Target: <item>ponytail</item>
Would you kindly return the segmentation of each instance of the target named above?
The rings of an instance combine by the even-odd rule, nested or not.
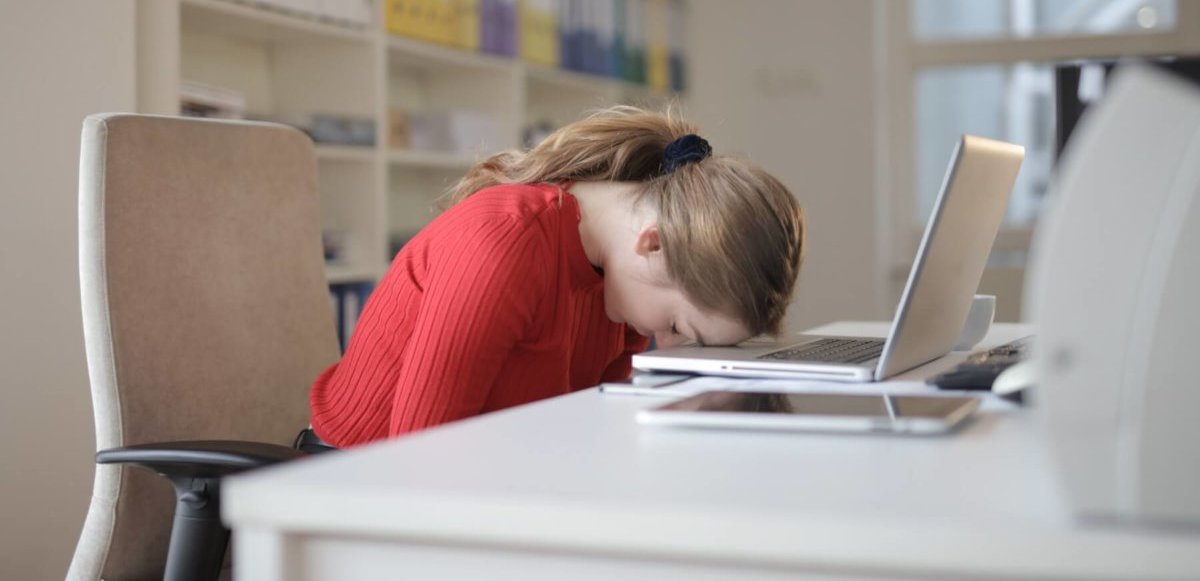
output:
[[[489,186],[518,183],[555,183],[569,180],[643,182],[663,174],[663,154],[668,145],[678,137],[695,132],[694,126],[669,112],[661,114],[629,106],[618,106],[594,112],[584,119],[560,128],[528,152],[513,150],[497,153],[478,163],[443,196],[443,205],[448,207]]]

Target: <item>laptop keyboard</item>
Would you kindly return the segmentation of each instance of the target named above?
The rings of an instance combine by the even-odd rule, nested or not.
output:
[[[757,359],[792,361],[805,361],[854,364],[865,362],[880,356],[885,340],[844,339],[838,338],[826,338],[795,347],[762,355]]]

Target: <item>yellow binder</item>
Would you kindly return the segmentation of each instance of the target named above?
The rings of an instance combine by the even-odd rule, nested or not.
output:
[[[452,25],[453,29],[451,43],[457,47],[473,51],[478,51],[480,40],[480,23],[479,0],[452,0],[452,7],[454,14]]]
[[[647,71],[647,84],[656,91],[666,91],[669,87],[670,80],[668,36],[667,31],[666,0],[649,0],[647,8],[646,47]]]
[[[559,42],[557,28],[557,13],[554,3],[549,0],[521,0],[519,7],[520,20],[519,27],[520,56],[529,62],[555,67],[559,65]]]

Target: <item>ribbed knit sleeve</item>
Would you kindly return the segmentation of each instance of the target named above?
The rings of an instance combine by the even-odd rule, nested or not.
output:
[[[511,219],[477,222],[439,246],[439,251],[430,255],[424,294],[408,344],[399,363],[401,369],[392,403],[388,434],[395,435],[479,414],[482,410],[491,384],[515,344],[531,328],[538,305],[549,288],[547,268],[550,253],[543,233]]]

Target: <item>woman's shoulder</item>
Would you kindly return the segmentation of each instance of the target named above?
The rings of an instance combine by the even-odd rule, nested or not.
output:
[[[543,216],[547,210],[558,209],[562,191],[559,186],[551,184],[499,184],[482,189],[450,208],[461,213],[483,216],[506,216],[523,221],[535,220]]]
[[[571,222],[563,220],[564,210],[573,200],[565,204],[559,200],[570,199],[554,184],[503,184],[482,189],[454,205],[436,218],[413,239],[417,246],[432,248],[444,248],[448,246],[486,246],[499,248],[520,243],[527,243],[530,237],[538,239],[538,246],[553,248],[562,227]]]

